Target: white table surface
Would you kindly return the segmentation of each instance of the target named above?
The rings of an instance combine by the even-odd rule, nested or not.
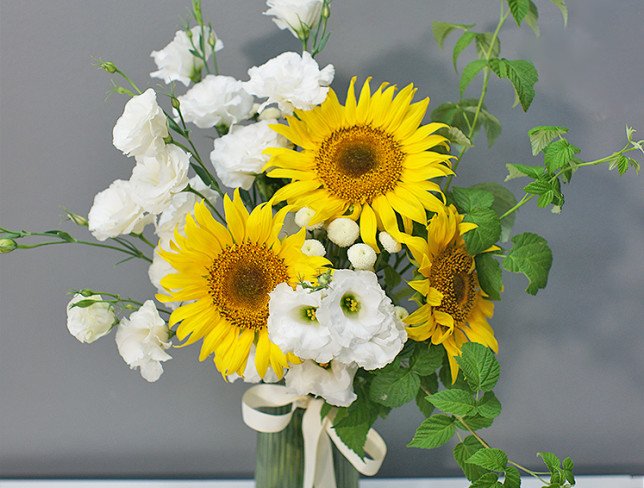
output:
[[[0,488],[254,488],[254,482],[250,480],[213,480],[209,481],[201,480],[4,480],[0,479]],[[470,485],[464,478],[433,478],[431,479],[363,479],[360,484],[361,488],[465,488]],[[576,488],[644,488],[644,477],[618,476],[578,476]],[[542,486],[537,480],[523,478],[522,483],[522,488],[536,488]]]

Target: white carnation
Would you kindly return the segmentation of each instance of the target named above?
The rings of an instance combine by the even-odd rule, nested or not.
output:
[[[162,150],[165,144],[163,139],[168,136],[166,117],[156,100],[156,94],[153,89],[148,89],[143,94],[135,96],[126,103],[123,114],[117,121],[113,130],[113,145],[128,156],[154,156]]]
[[[145,157],[137,158],[137,162],[130,179],[133,200],[146,211],[156,215],[164,211],[170,204],[174,195],[182,191],[188,185],[189,156],[184,150],[173,145],[169,145],[154,157]]]
[[[224,185],[231,188],[236,188],[240,187],[246,190],[250,189],[257,174],[261,173],[263,166],[269,161],[269,156],[264,154],[264,150],[270,147],[286,147],[289,141],[271,129],[270,125],[277,122],[273,120],[267,120],[244,126],[233,126],[228,134],[214,141],[214,148],[210,155],[211,160],[217,175]]]
[[[318,23],[323,5],[323,0],[267,0],[267,6],[270,8],[263,14],[275,16],[273,20],[280,29],[288,29],[294,36],[299,37],[298,34],[307,32]]]
[[[88,214],[89,230],[97,240],[102,241],[124,234],[135,233],[141,233],[144,227],[154,219],[151,215],[145,215],[143,209],[133,199],[131,182],[122,180],[116,180],[105,190],[99,193],[95,197],[93,205]]]
[[[203,68],[203,61],[195,56],[190,52],[193,48],[191,41],[185,31],[177,31],[174,38],[165,48],[160,51],[152,51],[151,56],[157,66],[158,70],[150,74],[151,77],[161,79],[167,84],[173,81],[178,81],[188,86],[192,78],[200,73]],[[196,26],[191,29],[192,37],[195,46],[199,47],[199,39],[201,35],[201,26]],[[211,56],[212,51],[207,38],[204,40],[206,59]],[[221,40],[217,39],[215,43],[215,51],[219,51],[223,48],[223,44]],[[203,30],[206,37],[211,36],[211,31],[207,28]]]
[[[355,269],[364,270],[373,270],[373,268],[377,258],[376,252],[369,245],[362,243],[358,243],[351,246],[347,251],[347,256],[351,264]]]
[[[401,350],[407,338],[404,326],[394,315],[394,306],[379,284],[376,276],[373,272],[365,271],[337,270],[317,312],[317,319],[328,326],[333,340],[342,346],[340,353],[336,355],[337,359],[346,364],[353,362],[367,370],[371,370],[381,368],[390,363]]]
[[[302,253],[308,256],[317,256],[322,257],[326,255],[326,251],[324,245],[319,240],[313,239],[306,239],[301,247]]]
[[[73,296],[67,307],[67,328],[72,335],[81,342],[86,343],[91,343],[109,333],[116,320],[112,305],[101,301],[103,296],[99,295],[84,296],[78,293]],[[93,300],[97,302],[87,307],[73,307],[74,304],[83,300]]]
[[[329,368],[324,368],[312,361],[308,360],[298,365],[293,365],[285,375],[286,387],[299,395],[313,394],[324,398],[327,403],[340,407],[349,406],[357,397],[353,390],[353,379],[357,370],[357,366],[343,364],[337,361],[332,361]]]
[[[327,227],[327,233],[330,240],[337,245],[341,247],[349,247],[358,239],[360,232],[359,225],[354,221],[346,217],[342,217],[332,221]]]
[[[280,110],[286,114],[291,114],[293,109],[308,110],[321,103],[325,100],[335,72],[333,66],[329,65],[320,71],[317,63],[307,51],[300,55],[293,52],[286,52],[270,60],[263,65],[251,68],[248,72],[250,80],[244,84],[246,90],[259,98],[268,98],[261,108],[272,103],[277,103]]]
[[[308,224],[315,215],[315,211],[308,207],[303,207],[296,212],[295,217],[295,223],[300,227],[305,227],[309,230],[315,230],[319,229],[323,227],[323,223],[320,222],[311,226]]]
[[[120,354],[131,369],[140,368],[140,372],[143,378],[150,382],[157,381],[163,372],[161,363],[172,358],[165,351],[171,346],[170,337],[170,332],[164,321],[160,316],[153,301],[147,300],[139,310],[132,313],[129,318],[123,318],[118,327],[116,335],[116,343]]]
[[[398,253],[402,250],[402,246],[400,242],[396,241],[390,234],[385,231],[381,231],[378,236],[380,242],[384,249],[388,252],[392,254]]]
[[[220,125],[231,126],[249,118],[253,115],[253,97],[244,90],[242,82],[230,76],[222,76],[208,75],[203,80],[192,87],[185,95],[178,97],[180,104],[180,109],[185,121],[193,123],[198,127],[203,129],[210,128]]]
[[[321,291],[311,291],[298,286],[294,291],[287,283],[281,283],[270,293],[269,314],[267,325],[270,340],[285,352],[292,352],[299,357],[305,359],[312,359],[318,362],[329,362],[339,350],[339,346],[332,341],[328,326],[317,321],[316,312],[320,305],[322,295]]]

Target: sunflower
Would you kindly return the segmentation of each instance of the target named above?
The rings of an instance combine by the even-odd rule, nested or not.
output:
[[[269,177],[291,179],[289,183],[275,193],[273,202],[286,201],[297,209],[307,207],[315,211],[311,224],[344,216],[359,221],[362,240],[377,250],[376,230],[385,230],[395,237],[399,232],[398,215],[407,233],[411,231],[412,221],[425,224],[427,220],[426,210],[436,211],[444,206],[442,192],[437,184],[428,180],[452,174],[449,155],[429,151],[436,146],[448,146],[446,138],[433,133],[446,125],[437,123],[420,126],[426,113],[429,99],[411,103],[417,90],[410,84],[394,96],[397,87],[384,83],[372,94],[369,79],[365,81],[357,101],[354,89],[356,78],[352,78],[344,107],[340,104],[334,91],[330,90],[325,102],[309,111],[295,111],[294,116],[286,117],[288,125],[280,124],[270,126],[302,150],[298,151],[288,148],[271,148],[266,151],[271,157],[266,166]]]
[[[214,352],[214,363],[224,377],[234,373],[243,375],[252,345],[256,344],[255,365],[260,376],[264,377],[269,365],[280,379],[289,363],[296,363],[300,360],[289,352],[283,352],[269,340],[267,326],[269,294],[278,284],[285,282],[292,286],[303,280],[313,281],[329,263],[325,258],[304,255],[301,250],[306,235],[304,230],[280,240],[279,235],[288,206],[273,216],[272,206],[265,204],[257,207],[249,214],[236,191],[232,200],[227,196],[223,197],[227,228],[213,218],[203,201],[195,204],[194,217],[187,215],[185,236],[176,231],[169,251],[160,251],[160,255],[177,271],[164,277],[161,284],[169,293],[158,297],[162,302],[184,302],[171,315],[169,322],[171,327],[179,323],[176,332],[178,338],[188,345],[203,339],[199,358],[201,362]]]
[[[459,367],[454,358],[460,355],[462,345],[469,341],[480,343],[498,353],[498,344],[493,331],[487,320],[493,315],[494,305],[480,288],[475,267],[474,257],[468,255],[462,235],[475,228],[476,224],[463,222],[463,215],[459,214],[452,204],[433,216],[427,226],[428,233],[427,240],[420,237],[407,237],[405,241],[422,278],[409,282],[410,286],[421,294],[425,303],[405,319],[409,338],[420,342],[431,338],[431,344],[442,344],[447,352],[453,381],[457,378]],[[484,252],[492,251],[499,248],[493,246]]]

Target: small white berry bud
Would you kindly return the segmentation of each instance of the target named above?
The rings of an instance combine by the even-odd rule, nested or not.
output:
[[[347,252],[347,256],[354,269],[361,270],[372,270],[377,258],[376,252],[368,245],[361,242],[350,247]]]
[[[349,247],[358,239],[360,232],[358,224],[354,221],[348,218],[343,217],[334,220],[328,225],[327,229],[328,237],[332,242],[341,247]]]
[[[315,214],[315,211],[308,207],[304,207],[296,212],[295,217],[295,223],[300,227],[305,227],[309,230],[319,229],[323,226],[321,222],[310,227],[308,224]]]
[[[315,239],[308,239],[304,241],[301,249],[304,254],[308,256],[318,256],[322,257],[326,255],[326,251],[323,244],[319,241]]]
[[[394,309],[394,315],[397,320],[402,321],[408,316],[409,316],[409,312],[403,307],[399,306],[395,306]]]
[[[278,119],[282,117],[282,113],[278,108],[274,107],[268,107],[260,113],[258,119],[261,120],[271,120]]]
[[[402,245],[392,237],[388,232],[383,231],[379,233],[378,237],[381,244],[386,251],[393,254],[400,252],[402,248]]]

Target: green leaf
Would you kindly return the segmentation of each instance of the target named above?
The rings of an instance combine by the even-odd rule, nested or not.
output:
[[[475,256],[476,269],[478,280],[482,290],[493,300],[500,300],[501,298],[500,293],[503,287],[502,278],[502,271],[499,263],[492,253],[484,253]]]
[[[458,209],[463,213],[475,210],[476,209],[487,209],[491,208],[494,202],[494,195],[485,189],[479,188],[475,188],[453,187],[452,192],[452,197]]]
[[[463,236],[468,252],[472,257],[486,250],[500,240],[501,234],[501,225],[498,215],[491,209],[487,209],[477,208],[465,214],[464,221],[475,223],[478,227],[467,232]]]
[[[483,448],[474,453],[471,457],[467,459],[466,463],[474,464],[490,471],[504,471],[508,461],[508,457],[502,450],[494,448]]]
[[[528,14],[524,18],[525,23],[531,28],[535,35],[535,36],[540,37],[540,29],[538,23],[539,16],[537,7],[532,0],[528,0],[530,5]]]
[[[512,238],[513,247],[506,257],[503,261],[503,265],[506,270],[517,273],[522,273],[529,279],[529,285],[526,290],[527,293],[534,295],[541,289],[547,285],[548,275],[552,262],[552,253],[546,240],[540,236],[536,234],[526,232]]]
[[[473,481],[484,475],[487,471],[479,466],[465,462],[473,455],[484,447],[480,443],[475,437],[470,435],[461,442],[456,445],[453,450],[453,454],[454,458],[462,470],[468,480]]]
[[[550,0],[552,4],[553,4],[558,7],[562,15],[564,21],[564,25],[567,25],[568,19],[568,9],[565,0]]]
[[[441,365],[443,361],[444,349],[442,346],[432,345],[425,343],[417,343],[411,362],[411,370],[421,376],[428,376],[434,373]]]
[[[402,279],[401,275],[392,267],[388,265],[384,269],[384,281],[387,288],[392,289],[399,285],[401,283]]]
[[[566,139],[561,139],[547,145],[544,149],[544,162],[549,172],[553,173],[567,165],[572,160],[575,155],[581,151],[580,148],[570,144]]]
[[[461,54],[472,42],[476,37],[476,33],[468,31],[464,32],[456,43],[453,50],[453,61],[454,69],[457,70],[457,63],[458,59]]]
[[[357,399],[348,407],[344,408],[338,408],[333,424],[333,428],[346,445],[362,458],[365,456],[364,447],[368,432],[378,416],[378,411],[377,406],[373,404],[363,395],[359,394]]]
[[[560,470],[561,463],[558,457],[554,454],[550,452],[544,452],[537,452],[537,456],[541,458],[548,469],[550,473],[554,474],[559,472]]]
[[[461,98],[469,85],[476,76],[483,68],[487,66],[487,61],[483,59],[477,59],[479,60],[474,60],[467,64],[463,70],[459,86],[460,91]]]
[[[66,232],[59,230],[51,230],[44,232],[44,234],[55,236],[66,242],[71,243],[76,242],[76,238],[75,240],[71,235]]]
[[[99,303],[104,303],[104,302],[100,300],[88,299],[83,299],[85,300],[80,300],[74,303],[70,308],[87,308]]]
[[[461,356],[455,358],[462,370],[466,380],[474,391],[491,391],[498,381],[500,374],[500,366],[493,352],[488,348],[481,344],[473,342],[463,343]]]
[[[553,186],[551,182],[547,180],[536,180],[530,183],[523,188],[525,192],[529,194],[540,195],[552,190]]]
[[[399,407],[414,399],[420,386],[420,380],[417,374],[409,370],[402,369],[398,371],[390,371],[378,374],[374,377],[369,390],[369,396],[372,401],[388,407]]]
[[[329,404],[325,401],[321,408],[320,415],[321,420],[323,420],[329,413],[333,407],[333,406]]]
[[[465,416],[475,411],[475,401],[470,392],[464,390],[454,389],[447,389],[438,392],[428,397],[427,400],[434,405],[434,406],[447,413],[460,416]]]
[[[423,421],[417,430],[413,438],[408,445],[408,447],[413,447],[429,449],[438,447],[448,442],[454,434],[456,429],[454,423],[454,419],[446,415],[435,415]]]
[[[501,404],[495,395],[492,391],[487,391],[484,395],[476,404],[476,409],[479,415],[485,418],[490,418],[492,419],[498,416],[501,412],[502,408]]]
[[[489,52],[489,58],[495,58],[499,56],[500,50],[500,41],[498,36],[495,37],[492,32],[486,32],[482,33],[478,33],[476,36],[476,45],[479,58],[488,58],[488,50]],[[492,41],[494,38],[494,45],[491,51],[490,50],[490,44]]]
[[[482,122],[484,126],[486,132],[486,136],[488,141],[488,147],[491,147],[495,141],[501,133],[501,126],[500,122],[497,117],[496,117],[486,110],[482,108],[479,118],[482,118]]]
[[[494,473],[486,473],[470,485],[470,488],[498,488],[503,486],[498,482],[498,475]]]
[[[502,58],[500,59],[490,59],[489,64],[490,68],[496,73],[499,78],[507,78],[511,83],[524,111],[527,111],[533,100],[535,95],[534,85],[538,82],[538,74],[534,66],[530,61],[522,60],[509,60]]]
[[[503,485],[504,488],[520,488],[521,484],[521,477],[520,473],[517,468],[511,466],[507,466],[505,470],[505,479]]]
[[[465,419],[464,419],[468,426],[466,426],[461,422],[457,420],[456,425],[459,429],[466,431],[470,431],[470,429],[476,431],[490,427],[493,423],[494,419],[488,418],[483,417],[479,415],[475,415],[473,416],[469,416]]]
[[[526,176],[535,179],[541,178],[545,173],[544,168],[540,166],[530,166],[519,164],[507,163],[506,167],[508,170],[508,175],[505,179],[506,182],[514,179]]]
[[[441,129],[437,132],[444,136],[448,138],[450,142],[454,143],[467,148],[471,148],[473,145],[469,138],[458,128],[454,126],[449,126],[451,127]]]
[[[530,139],[533,157],[535,156],[540,152],[552,141],[558,137],[561,137],[568,132],[568,128],[556,126],[538,126],[529,130],[528,134]]]
[[[471,186],[471,188],[484,190],[493,194],[494,198],[494,202],[491,208],[495,211],[496,214],[500,217],[506,212],[517,204],[517,200],[512,192],[503,186],[497,183],[482,183]],[[515,220],[516,214],[512,214],[502,220],[501,221],[501,237],[500,239],[503,243],[509,239]]]
[[[523,20],[529,12],[530,8],[530,4],[529,0],[508,0],[508,4],[511,12],[518,26],[520,26]]]
[[[574,468],[574,463],[570,457],[566,457],[563,461],[563,469],[572,471]]]
[[[456,24],[438,21],[434,21],[432,24],[432,30],[434,37],[440,48],[442,48],[445,40],[448,35],[455,29],[467,30],[476,24]]]
[[[421,386],[416,397],[416,404],[425,417],[430,417],[434,410],[434,406],[429,402],[427,400],[427,396],[426,391],[434,393],[438,390],[438,379],[436,374],[432,374],[421,378]]]

